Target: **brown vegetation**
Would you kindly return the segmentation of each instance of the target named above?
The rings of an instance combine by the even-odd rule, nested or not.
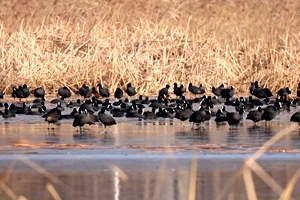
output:
[[[293,92],[296,89],[300,70],[299,41],[300,28],[299,24],[300,14],[299,10],[300,2],[283,0],[265,1],[216,0],[188,1],[126,0],[120,1],[88,0],[84,1],[62,0],[36,1],[32,0],[12,1],[5,0],[0,2],[0,18],[2,22],[0,29],[0,63],[1,67],[0,76],[1,83],[0,88],[10,92],[12,86],[27,83],[31,88],[43,86],[48,93],[55,92],[59,86],[67,85],[75,92],[84,82],[91,87],[100,82],[112,92],[119,86],[124,89],[127,83],[131,81],[140,94],[150,94],[157,93],[159,89],[168,83],[180,82],[186,85],[191,82],[197,86],[200,82],[210,91],[210,87],[222,83],[235,86],[238,92],[248,92],[250,81],[258,80],[260,84],[274,91],[284,86],[290,86]]]

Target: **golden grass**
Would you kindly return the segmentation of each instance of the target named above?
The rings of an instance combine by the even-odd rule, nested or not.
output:
[[[75,92],[84,82],[91,87],[100,82],[112,92],[119,86],[124,89],[127,82],[132,82],[140,94],[156,94],[161,87],[168,83],[181,82],[186,86],[190,81],[196,85],[201,83],[210,91],[211,86],[223,84],[236,86],[237,92],[248,92],[250,81],[259,80],[260,84],[270,88],[273,92],[284,86],[290,86],[292,90],[296,90],[300,70],[299,41],[299,35],[300,31],[298,10],[300,2],[295,0],[271,1],[245,1],[235,0],[227,2],[221,0],[213,1],[204,0],[200,1],[160,1],[156,0],[140,1],[127,0],[119,1],[76,1],[72,0],[62,1],[58,0],[48,1],[10,1],[6,0],[0,2],[1,13],[0,18],[3,22],[0,27],[1,68],[0,77],[1,83],[0,88],[9,93],[12,86],[27,83],[31,89],[40,86],[44,87],[49,94],[55,92],[59,86],[67,85]]]
[[[59,195],[52,184],[51,183],[47,183],[46,186],[47,189],[53,198],[55,200],[61,200],[60,196]]]
[[[190,175],[189,191],[189,195],[188,199],[191,200],[197,199],[196,198],[196,191],[197,175],[197,170],[198,170],[197,166],[198,166],[197,154],[195,153],[193,157],[191,166]]]

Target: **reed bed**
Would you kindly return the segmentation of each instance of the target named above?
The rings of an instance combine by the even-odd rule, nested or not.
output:
[[[26,83],[32,89],[43,86],[48,94],[54,93],[61,86],[67,85],[74,93],[84,83],[91,87],[100,82],[112,92],[118,87],[125,88],[126,84],[130,82],[137,88],[138,93],[146,95],[156,94],[165,84],[182,83],[186,86],[190,82],[196,85],[201,83],[210,91],[211,86],[217,86],[222,83],[228,86],[234,85],[237,91],[241,93],[247,92],[251,81],[258,80],[262,86],[268,87],[275,92],[281,87],[288,86],[295,92],[299,80],[300,66],[300,37],[299,14],[300,2],[283,0],[242,1],[238,0],[226,1],[219,0],[213,1],[204,0],[198,1],[160,1],[156,0],[138,1],[127,0],[117,1],[92,0],[88,1],[31,1],[1,1],[0,6],[2,23],[0,27],[0,72],[1,88],[7,93],[11,92],[12,86],[20,85]]]

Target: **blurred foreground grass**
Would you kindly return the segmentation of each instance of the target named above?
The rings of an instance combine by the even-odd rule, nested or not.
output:
[[[240,180],[244,180],[245,191],[244,198],[251,200],[257,199],[256,190],[258,186],[256,186],[253,180],[253,174],[265,184],[277,195],[280,200],[287,199],[285,200],[292,199],[292,194],[295,185],[299,179],[300,175],[300,167],[284,187],[276,182],[280,180],[275,180],[273,175],[267,172],[268,169],[264,169],[259,165],[257,161],[261,155],[265,153],[270,147],[287,134],[299,129],[297,124],[293,123],[276,134],[269,140],[256,152],[248,158],[245,157],[244,165],[228,180],[226,184],[220,186],[221,189],[215,195],[217,200],[226,199],[234,199],[234,185]],[[4,193],[11,199],[16,199],[21,200],[28,199],[24,196],[17,196],[7,183],[14,170],[17,161],[20,161],[29,166],[46,179],[48,183],[45,185],[44,198],[50,194],[53,199],[57,200],[61,199],[59,192],[56,191],[55,187],[58,187],[69,192],[74,192],[74,188],[72,188],[55,176],[34,162],[23,156],[19,156],[18,159],[12,161],[10,165],[5,170],[1,172],[0,181],[0,194]],[[177,186],[181,193],[186,195],[186,199],[192,200],[197,199],[196,194],[197,188],[203,188],[197,185],[206,184],[197,180],[198,166],[197,168],[198,159],[198,155],[197,151],[194,151],[194,155],[191,162],[190,175],[187,183],[183,180],[180,181]],[[164,189],[167,177],[167,172],[171,170],[166,164],[166,160],[163,158],[160,165],[157,169],[157,175],[153,191],[147,191],[153,194],[153,199],[160,199],[164,193]],[[106,165],[125,185],[127,181],[135,181],[122,170],[122,167],[108,162]],[[174,173],[181,173],[179,160],[172,159],[174,163]],[[170,158],[177,158],[170,149],[168,152]],[[27,184],[34,184],[29,179]],[[147,199],[147,195],[143,196]],[[267,197],[270,194],[266,194]]]

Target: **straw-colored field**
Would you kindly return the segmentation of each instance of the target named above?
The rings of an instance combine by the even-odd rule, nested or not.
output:
[[[211,86],[217,86],[221,83],[235,86],[238,92],[248,92],[250,81],[259,80],[260,84],[270,88],[274,92],[283,86],[290,86],[294,93],[299,80],[300,66],[300,40],[299,12],[300,2],[295,0],[254,1],[228,0],[177,1],[139,0],[108,1],[102,0],[46,0],[42,1],[24,0],[5,0],[0,2],[0,18],[2,23],[0,29],[0,60],[1,66],[0,77],[1,83],[0,88],[9,93],[12,86],[26,83],[32,89],[39,86],[43,86],[49,94],[55,92],[59,86],[68,85],[74,92],[84,83],[90,86],[94,86],[99,82],[112,91],[119,86],[124,88],[128,82],[132,82],[140,94],[154,94],[167,83],[172,84],[176,81],[187,85],[190,81],[197,86],[200,82],[210,91]]]

